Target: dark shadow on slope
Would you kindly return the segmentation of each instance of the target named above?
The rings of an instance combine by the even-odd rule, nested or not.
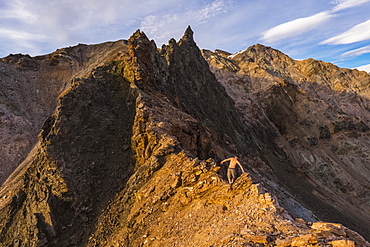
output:
[[[227,94],[223,86],[219,83],[207,64],[193,38],[193,32],[189,26],[184,35],[178,43],[170,42],[168,46],[162,47],[161,54],[166,58],[169,65],[169,76],[166,85],[169,86],[162,89],[163,93],[172,101],[175,106],[194,117],[210,129],[220,142],[221,145],[231,139],[237,147],[238,152],[245,152],[254,153],[254,148],[249,145],[251,142],[244,126],[240,113],[235,109],[234,102]]]
[[[329,182],[309,173],[308,165],[298,163],[300,154],[298,150],[307,150],[307,152],[319,152],[320,146],[334,138],[338,134],[354,138],[363,138],[363,134],[368,135],[370,128],[366,125],[368,111],[366,107],[368,100],[352,93],[343,94],[326,88],[327,95],[332,95],[332,100],[341,96],[347,99],[353,99],[352,107],[357,107],[362,116],[349,114],[341,106],[340,102],[335,102],[335,107],[327,108],[325,114],[332,116],[325,119],[325,124],[315,121],[311,123],[302,121],[294,105],[299,103],[300,97],[313,97],[303,93],[296,84],[292,84],[286,81],[286,85],[278,85],[270,88],[270,93],[266,92],[267,97],[258,99],[266,106],[265,112],[268,118],[279,131],[278,135],[272,135],[273,131],[266,132],[267,128],[262,133],[261,126],[254,126],[256,136],[252,139],[260,140],[266,133],[270,132],[271,139],[270,144],[265,144],[260,153],[264,160],[274,171],[269,176],[276,177],[277,181],[300,202],[309,209],[321,220],[340,223],[356,231],[369,240],[368,230],[370,226],[370,219],[368,215],[345,200],[341,195],[325,183]],[[284,139],[286,134],[291,137],[298,127],[306,129],[307,133],[303,132],[292,141],[286,140],[285,145],[282,150],[274,144],[273,140],[279,136]],[[342,168],[352,175],[350,168],[339,157],[335,156],[336,161],[342,163]],[[323,100],[317,100],[314,95],[312,102],[323,104]],[[310,113],[307,113],[307,118],[314,120]],[[323,87],[314,83],[312,87]],[[310,138],[304,137],[310,132]],[[363,159],[363,167],[367,161]],[[333,155],[338,155],[333,150]]]
[[[48,119],[45,123],[40,137],[43,143],[48,143],[46,150],[51,159],[57,164],[60,175],[66,182],[68,190],[59,197],[50,192],[48,202],[51,209],[51,215],[56,227],[56,237],[50,240],[52,244],[61,246],[74,245],[83,246],[92,230],[98,215],[108,202],[124,185],[133,172],[133,165],[131,143],[132,128],[135,114],[135,104],[127,99],[136,100],[131,95],[129,83],[121,77],[109,72],[110,67],[101,67],[96,70],[90,78],[76,83],[71,90],[61,97],[59,106],[56,115]]]

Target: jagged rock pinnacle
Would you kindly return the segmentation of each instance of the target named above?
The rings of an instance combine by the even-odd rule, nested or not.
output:
[[[189,25],[184,33],[183,37],[180,39],[179,43],[180,45],[184,43],[190,44],[192,45],[196,45],[196,44],[193,37],[194,32],[193,31],[190,26],[191,25]]]
[[[131,44],[135,42],[135,40],[139,40],[141,39],[147,41],[145,40],[149,41],[149,40],[144,32],[140,31],[140,29],[136,30],[138,31],[135,31],[129,39],[129,43],[131,43]]]
[[[184,34],[182,39],[184,40],[189,39],[193,40],[193,35],[194,33],[190,26],[191,25],[189,25],[186,30]]]

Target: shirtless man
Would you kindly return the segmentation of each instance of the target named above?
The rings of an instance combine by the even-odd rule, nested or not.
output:
[[[243,168],[238,160],[238,157],[236,156],[224,160],[219,163],[222,164],[225,162],[230,161],[227,173],[228,180],[231,185],[235,180],[236,175],[235,174],[236,164],[238,164],[241,169],[243,173],[245,173]]]

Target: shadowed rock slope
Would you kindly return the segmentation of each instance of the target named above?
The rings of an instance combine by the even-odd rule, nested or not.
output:
[[[0,184],[2,184],[11,173],[25,158],[32,148],[37,142],[37,136],[45,119],[53,113],[57,105],[57,97],[64,90],[69,87],[74,78],[83,78],[89,75],[93,69],[109,61],[118,59],[122,53],[127,53],[127,46],[126,41],[118,41],[95,45],[85,45],[81,44],[77,46],[60,49],[48,55],[35,57],[19,54],[13,55],[0,59],[0,147]]]
[[[227,67],[212,67],[213,73],[193,39],[193,32],[189,27],[180,41],[172,40],[160,49],[141,32],[137,30],[122,48],[104,50],[106,58],[98,62],[94,56],[86,57],[85,63],[91,66],[82,68],[65,88],[59,96],[56,110],[44,121],[38,142],[24,161],[6,181],[0,191],[0,243],[6,246],[355,246],[369,246],[362,236],[338,222],[352,223],[358,220],[348,221],[332,199],[322,198],[321,188],[331,188],[313,179],[316,174],[305,174],[295,163],[297,158],[285,136],[293,128],[277,121],[285,111],[277,112],[280,103],[293,107],[288,102],[269,102],[270,97],[253,98],[250,94],[251,79],[240,73],[241,64],[219,51],[209,56],[209,51],[202,52],[205,58],[217,57]],[[248,173],[241,175],[232,186],[225,181],[226,168],[218,165],[220,159],[238,154]],[[321,205],[323,211],[338,213],[339,220],[334,223],[326,223],[317,218],[315,205]],[[297,96],[303,90],[284,81],[274,91],[260,90],[277,97],[289,87]],[[291,196],[299,192],[310,197],[311,204]],[[297,187],[289,189],[289,184]],[[365,209],[354,206],[360,211]]]

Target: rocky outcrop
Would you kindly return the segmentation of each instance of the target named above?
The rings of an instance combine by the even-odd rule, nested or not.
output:
[[[320,178],[299,167],[299,150],[315,147],[339,134],[347,133],[355,128],[365,135],[367,122],[354,119],[348,125],[338,119],[334,125],[319,125],[320,136],[303,139],[305,146],[298,141],[292,142],[286,137],[293,134],[297,123],[301,121],[302,113],[297,112],[288,119],[283,118],[295,110],[301,98],[311,100],[309,94],[291,81],[281,80],[271,86],[263,84],[278,74],[271,75],[272,70],[256,69],[262,77],[260,81],[240,72],[249,70],[246,64],[252,61],[241,53],[234,56],[221,51],[201,53],[193,38],[190,26],[178,43],[173,39],[160,49],[140,31],[135,32],[126,44],[119,42],[90,47],[84,45],[66,49],[65,53],[76,55],[76,49],[82,49],[77,60],[81,63],[59,96],[56,110],[44,121],[38,142],[24,161],[8,179],[0,189],[0,243],[7,246],[252,246],[370,246],[362,236],[346,227],[359,218],[347,221],[346,215],[357,216],[354,212],[341,213],[336,203],[343,202],[339,194],[330,195],[330,185],[320,184]],[[248,173],[240,174],[234,185],[227,184],[225,167],[219,166],[219,160],[238,154]],[[317,219],[327,220],[321,212],[332,212],[344,224],[321,222]],[[204,57],[221,61],[215,65],[225,67],[209,67]],[[26,57],[24,63],[32,69],[38,69],[29,60],[34,58]],[[51,66],[59,67],[63,59],[58,56]],[[9,59],[8,66],[22,66]],[[239,55],[249,61],[236,60]],[[297,143],[297,154],[292,143]],[[99,51],[105,54],[102,58]]]

